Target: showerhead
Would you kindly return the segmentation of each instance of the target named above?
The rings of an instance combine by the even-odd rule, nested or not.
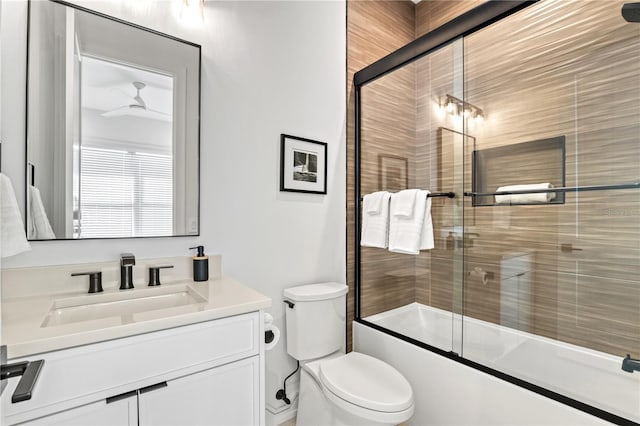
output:
[[[640,3],[627,3],[623,5],[621,12],[624,19],[628,22],[636,23],[640,23]]]

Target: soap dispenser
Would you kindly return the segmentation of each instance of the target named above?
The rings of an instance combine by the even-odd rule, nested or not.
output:
[[[450,231],[447,238],[446,239],[446,250],[455,250],[456,248],[456,242],[454,234]]]
[[[197,249],[197,255],[193,257],[193,280],[197,282],[200,281],[208,281],[208,275],[209,257],[204,254],[204,246],[200,245],[195,247],[191,247],[190,249]]]

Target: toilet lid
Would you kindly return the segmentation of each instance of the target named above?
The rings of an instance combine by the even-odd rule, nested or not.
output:
[[[369,409],[384,412],[398,412],[408,409],[413,403],[413,395],[411,386],[405,378],[394,368],[382,361],[367,355],[355,352],[351,352],[343,356],[321,363],[320,368],[320,379],[327,389],[339,397],[353,404]]]

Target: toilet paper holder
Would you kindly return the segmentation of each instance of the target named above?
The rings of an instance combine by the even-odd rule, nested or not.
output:
[[[265,325],[264,334],[265,350],[271,350],[279,342],[280,336],[280,331],[277,326],[273,324],[274,320],[272,315],[265,312],[264,315],[264,327]]]
[[[272,330],[266,330],[265,333],[265,343],[268,344],[272,342],[274,340],[275,336]]]
[[[483,285],[487,284],[489,280],[493,280],[495,275],[492,271],[486,271],[481,267],[475,267],[470,271],[466,274],[470,277],[474,277],[479,278]]]

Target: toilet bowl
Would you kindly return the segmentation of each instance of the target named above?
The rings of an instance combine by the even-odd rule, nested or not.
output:
[[[366,425],[371,426],[396,425],[410,419],[414,411],[413,391],[407,380],[394,368],[382,361],[370,356],[355,352],[344,354],[342,348],[344,344],[345,316],[347,286],[336,283],[323,283],[293,287],[285,290],[284,295],[286,300],[287,352],[301,363],[300,391],[298,401],[297,426],[322,425]]]

